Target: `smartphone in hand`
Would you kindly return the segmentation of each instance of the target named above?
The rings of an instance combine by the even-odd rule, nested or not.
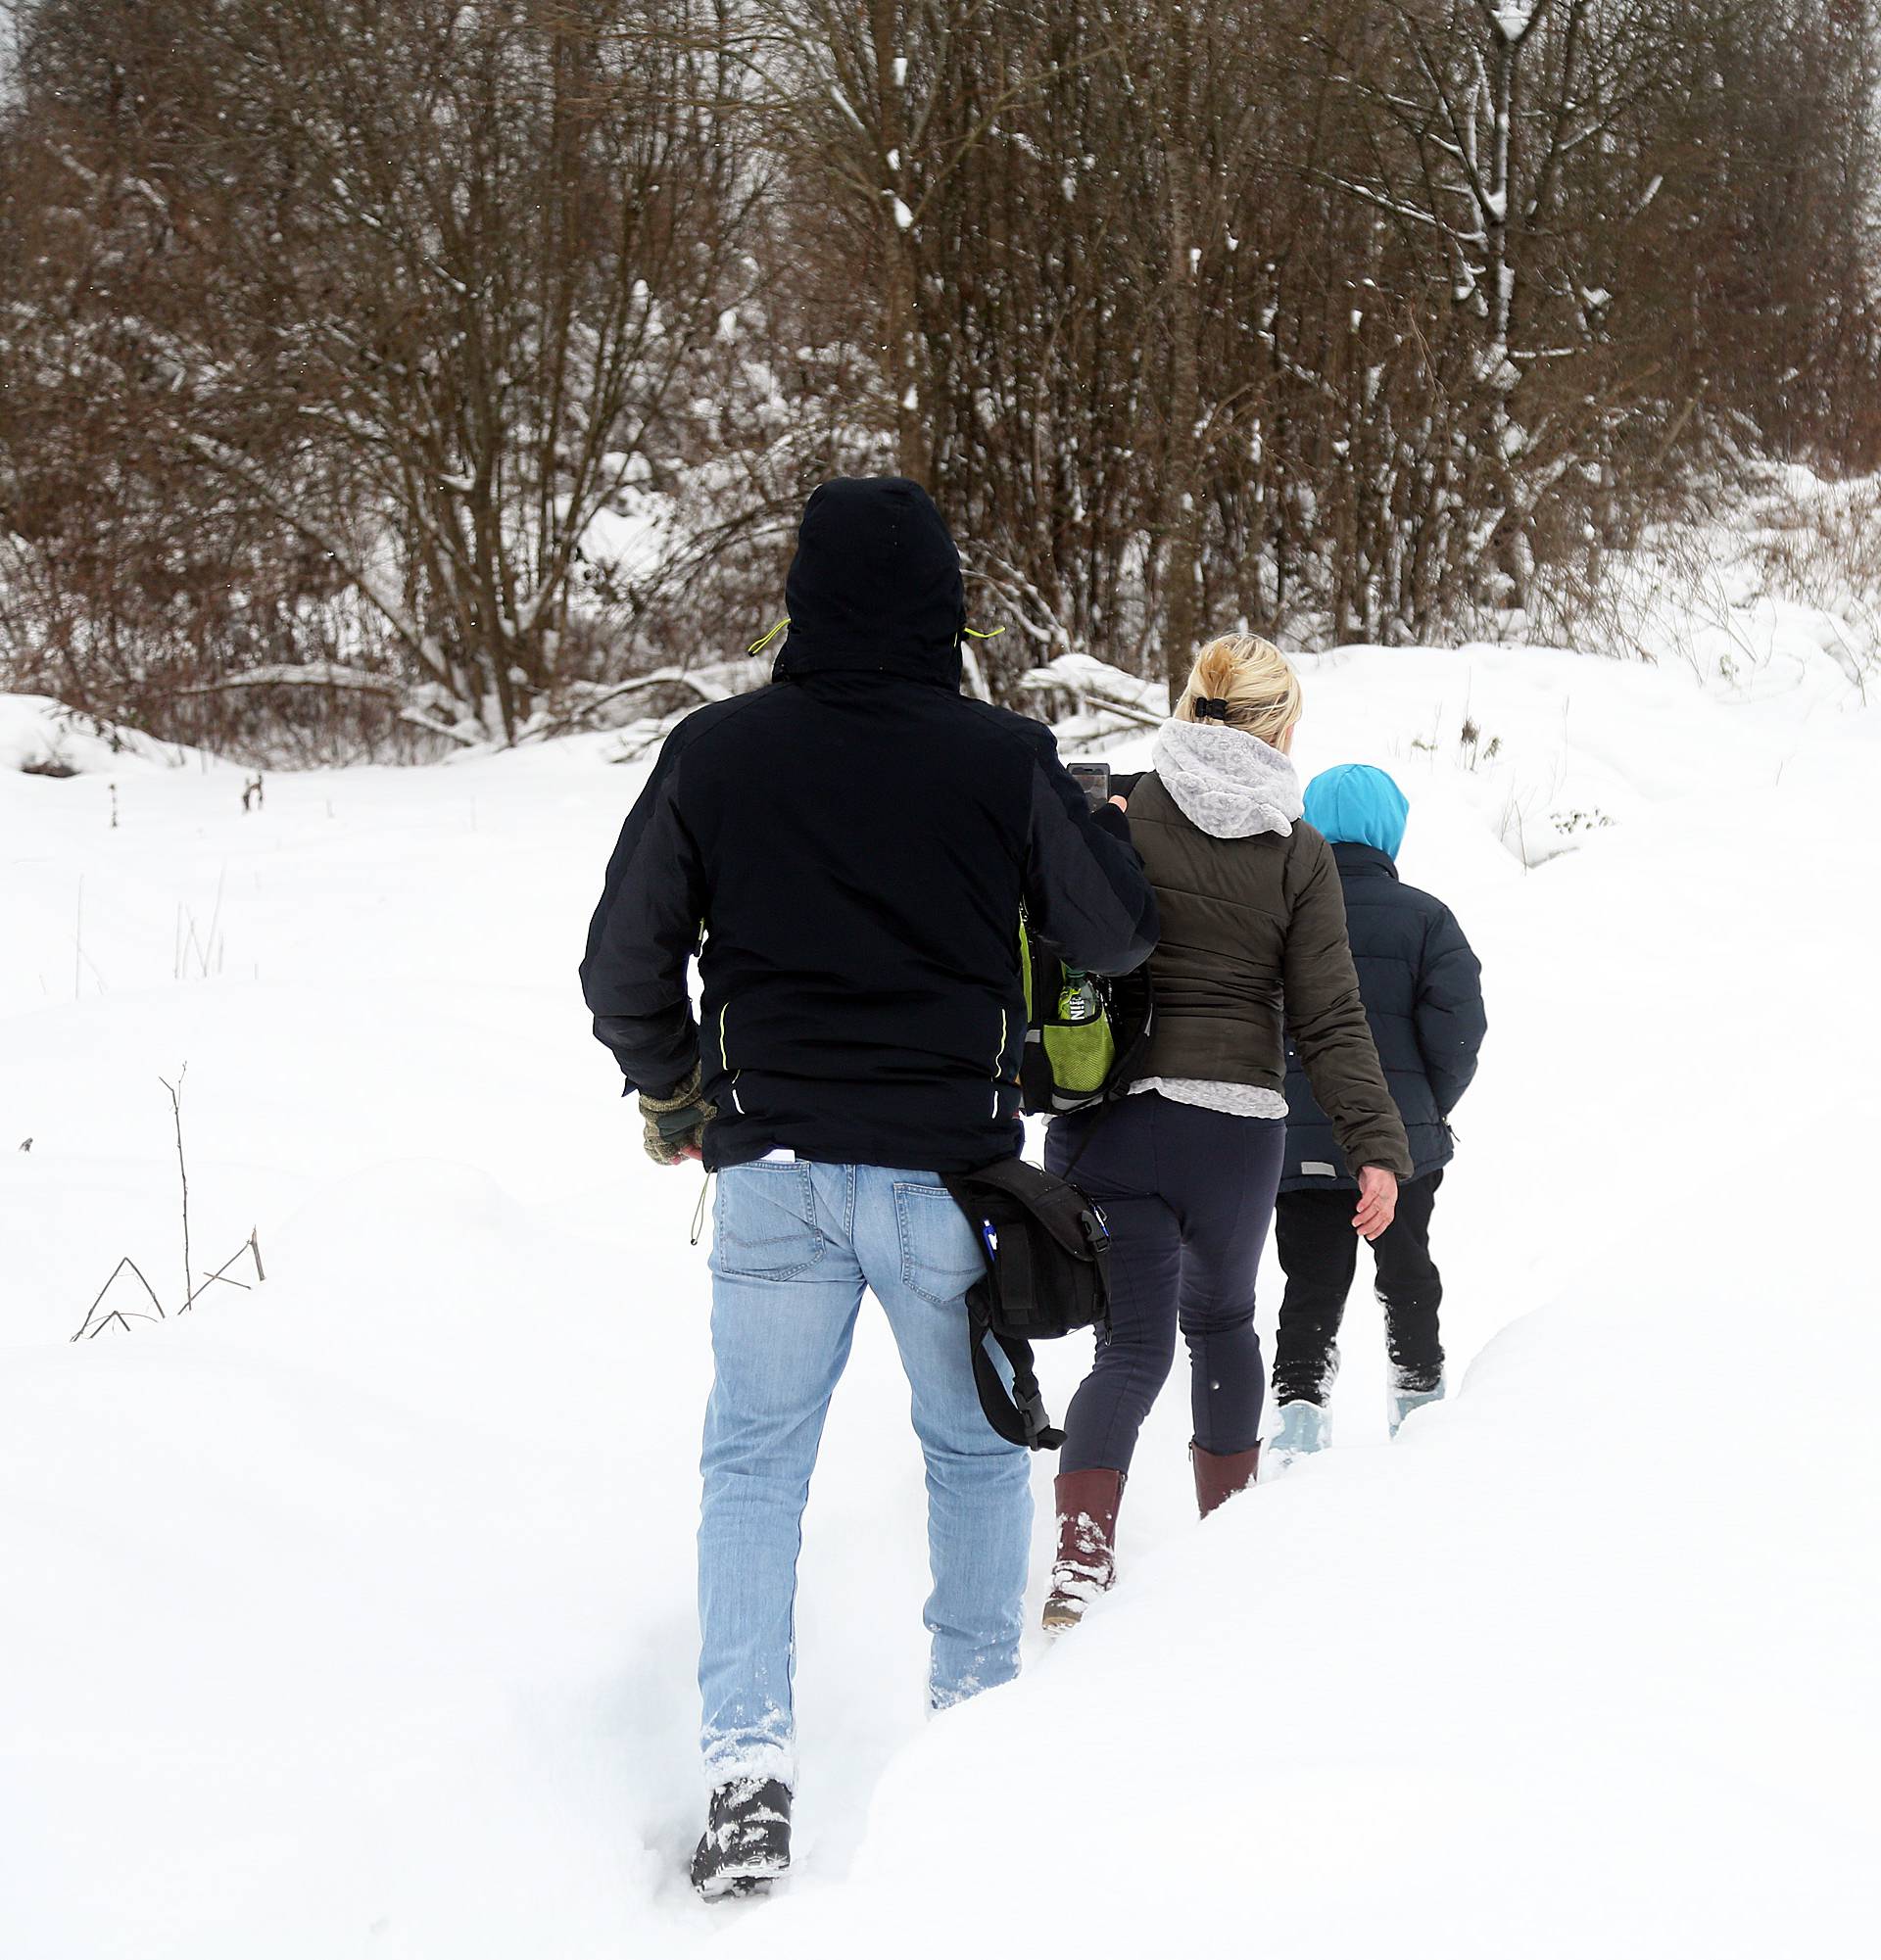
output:
[[[1071,762],[1066,765],[1068,772],[1084,790],[1090,808],[1094,811],[1103,807],[1110,795],[1111,770],[1106,762]]]

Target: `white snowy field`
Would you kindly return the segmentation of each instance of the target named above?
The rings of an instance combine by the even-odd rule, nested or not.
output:
[[[1137,1955],[1153,1942],[1316,1956],[1778,1955],[1865,1951],[1875,1929],[1880,1320],[1870,1149],[1881,1090],[1881,883],[1875,842],[1881,722],[1805,629],[1781,621],[1754,685],[1525,650],[1347,651],[1309,663],[1301,762],[1381,761],[1413,798],[1403,870],[1452,902],[1485,960],[1493,1028],[1437,1218],[1455,1395],[1385,1445],[1377,1311],[1354,1298],[1329,1453],[1194,1523],[1180,1381],[1152,1417],[1122,1517],[1123,1585],[1018,1683],[930,1725],[922,1716],[922,1470],[887,1333],[867,1311],[811,1498],[800,1588],[798,1871],[766,1902],[702,1908],[682,1873],[703,1801],[693,1752],[695,1455],[707,1372],[704,1254],[687,1243],[699,1176],[650,1166],[573,975],[611,836],[642,776],[588,739],[440,769],[276,776],[246,815],[239,769],[65,743],[72,779],[0,772],[0,1947],[20,1960],[331,1960],[1013,1951]],[[212,1288],[189,1315],[68,1342],[119,1257],[132,1255],[171,1310],[183,1292],[168,1078],[182,1068],[194,1270],[215,1267],[258,1226],[266,1284]],[[0,762],[44,746],[39,710],[0,700]],[[1046,1356],[1058,1408],[1084,1357]],[[1040,1578],[1051,1463],[1038,1462]]]

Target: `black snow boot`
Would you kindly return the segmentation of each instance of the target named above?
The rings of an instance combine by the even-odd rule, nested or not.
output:
[[[707,1900],[749,1895],[767,1890],[772,1880],[787,1872],[790,1862],[792,1793],[781,1781],[744,1779],[721,1785],[712,1794],[707,1825],[692,1860],[691,1875],[695,1888]]]

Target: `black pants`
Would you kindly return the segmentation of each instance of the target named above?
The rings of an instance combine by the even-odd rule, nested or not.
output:
[[[1193,1438],[1205,1451],[1231,1455],[1257,1442],[1265,1386],[1263,1361],[1254,1325],[1255,1283],[1283,1160],[1283,1122],[1232,1116],[1181,1104],[1151,1092],[1128,1097],[1099,1116],[1059,1119],[1050,1126],[1046,1165],[1072,1179],[1103,1208],[1113,1236],[1110,1263],[1112,1327],[1067,1412],[1061,1470],[1129,1469],[1141,1424],[1171,1370],[1179,1328],[1190,1353]],[[1089,1142],[1068,1174],[1065,1168],[1088,1136]]]
[[[1276,1248],[1287,1280],[1278,1328],[1274,1387],[1278,1400],[1322,1403],[1330,1384],[1337,1336],[1356,1267],[1359,1239],[1352,1225],[1357,1194],[1344,1189],[1282,1193],[1277,1202]],[[1434,1388],[1444,1363],[1438,1324],[1443,1283],[1429,1253],[1428,1236],[1435,1196],[1443,1175],[1440,1170],[1400,1185],[1395,1221],[1373,1245],[1376,1267],[1376,1293],[1385,1310],[1388,1353],[1404,1386],[1415,1389]]]

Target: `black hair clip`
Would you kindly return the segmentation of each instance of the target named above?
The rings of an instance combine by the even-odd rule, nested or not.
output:
[[[1228,723],[1232,705],[1226,697],[1197,697],[1194,703],[1194,711],[1197,719],[1213,719]]]

